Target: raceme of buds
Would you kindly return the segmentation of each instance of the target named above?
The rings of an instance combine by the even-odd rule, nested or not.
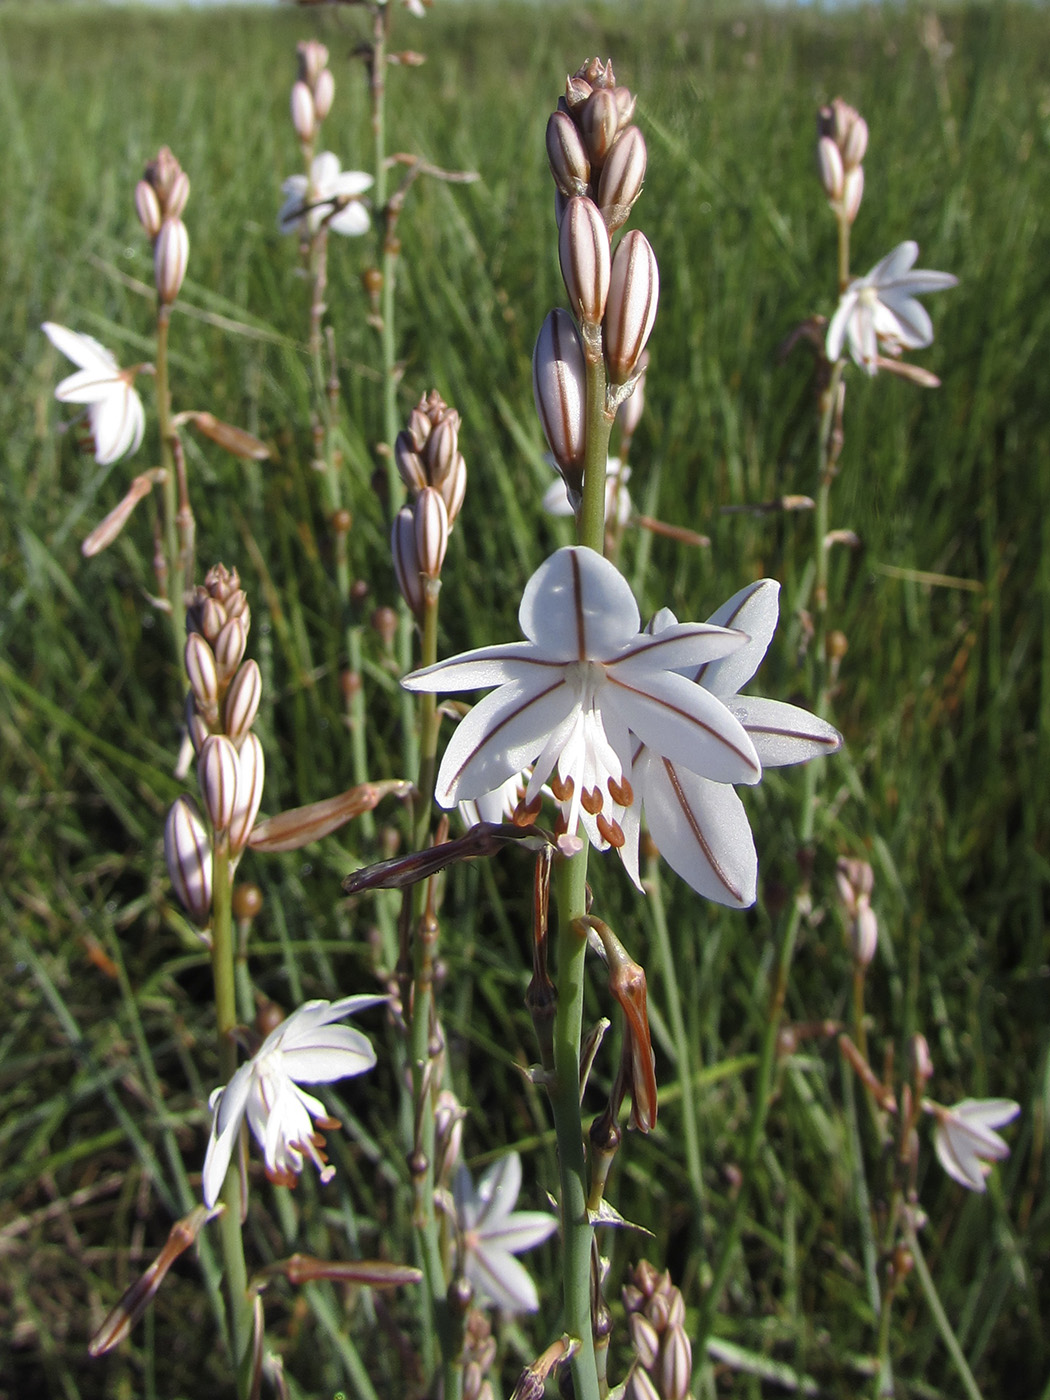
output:
[[[690,1390],[692,1363],[691,1345],[685,1330],[685,1308],[680,1290],[672,1283],[668,1272],[660,1273],[644,1259],[635,1268],[622,1294],[637,1364],[631,1378],[635,1388],[627,1393],[642,1397],[657,1396],[661,1400],[685,1400]]]
[[[571,307],[581,324],[594,327],[600,324],[604,315],[611,277],[611,254],[609,233],[598,207],[587,197],[572,197],[568,202],[560,224],[559,239],[559,253],[562,272]]]
[[[402,480],[412,494],[417,495],[427,487],[436,487],[444,501],[450,531],[463,503],[466,486],[466,468],[464,459],[458,447],[459,413],[448,406],[435,390],[421,399],[410,415],[408,427],[399,433],[395,441],[395,461]]]
[[[202,586],[198,585],[187,613],[187,627],[189,631],[201,633],[208,642],[214,646],[222,629],[231,617],[240,618],[246,636],[250,626],[250,613],[246,595],[241,588],[238,573],[220,564],[210,569]]]
[[[582,345],[572,317],[563,309],[557,308],[548,315],[541,328],[533,354],[533,383],[535,404],[550,450],[571,491],[581,492],[585,449],[586,399],[586,369]]]
[[[210,916],[212,893],[212,855],[208,832],[195,807],[188,797],[180,796],[169,811],[165,827],[164,843],[167,868],[177,896],[191,918],[199,925],[206,925]]]
[[[868,125],[855,109],[838,97],[831,104],[819,110],[818,119],[817,167],[822,186],[829,201],[837,214],[851,224],[855,221],[862,201],[864,182],[862,163],[868,144]]]
[[[168,147],[162,147],[156,158],[148,163],[144,172],[144,181],[155,193],[160,220],[180,218],[188,199],[189,189],[189,179]],[[151,232],[140,211],[140,219],[152,238],[156,236],[156,231]],[[141,211],[140,194],[136,190],[136,208]]]
[[[878,936],[877,918],[870,904],[874,878],[871,863],[855,858],[840,857],[837,864],[836,883],[840,899],[848,921],[850,945],[855,963],[861,968],[867,968],[873,959],[877,948]]]
[[[304,40],[297,43],[298,78],[312,89],[316,83],[319,75],[327,66],[329,61],[329,52],[324,44],[316,40]]]
[[[569,199],[587,195],[600,211],[610,234],[624,225],[642,188],[646,165],[646,146],[640,131],[630,124],[636,101],[627,88],[616,85],[611,66],[596,59],[588,62],[566,81],[566,94],[548,121],[546,140],[548,159],[557,190],[555,209],[560,227]]]
[[[604,327],[605,358],[611,383],[624,384],[635,372],[655,321],[659,294],[659,274],[655,255],[645,236],[636,230],[622,237],[613,259]]]
[[[154,243],[154,262],[155,282],[160,302],[168,306],[176,300],[185,275],[188,261],[189,243],[187,228],[180,218],[164,218]]]

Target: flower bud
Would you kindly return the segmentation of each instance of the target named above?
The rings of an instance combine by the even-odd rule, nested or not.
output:
[[[218,699],[218,677],[214,652],[204,637],[200,633],[192,632],[187,635],[184,653],[185,667],[193,695],[204,713],[214,715]]]
[[[925,1084],[933,1077],[934,1069],[928,1043],[925,1036],[917,1032],[912,1038],[911,1045],[911,1054],[913,1073],[915,1078]]]
[[[620,132],[632,121],[637,99],[626,86],[618,85],[612,89],[617,108],[619,119]]]
[[[625,1391],[625,1400],[662,1400],[652,1380],[646,1371],[636,1367],[631,1373]]]
[[[414,531],[415,549],[419,571],[429,579],[439,578],[447,547],[448,537],[448,516],[445,502],[439,490],[434,487],[427,487],[419,494],[414,507]]]
[[[841,150],[843,165],[847,171],[855,168],[861,164],[867,149],[869,133],[866,121],[854,111],[854,118],[841,144]]]
[[[586,393],[586,370],[582,346],[572,317],[563,309],[557,308],[548,315],[541,328],[533,354],[533,382],[535,405],[549,446],[558,468],[570,479],[581,476],[585,453]]]
[[[656,1363],[660,1346],[660,1338],[654,1326],[642,1312],[636,1311],[629,1314],[629,1330],[633,1349],[641,1364],[647,1369],[651,1369]]]
[[[128,491],[122,499],[85,538],[81,545],[81,552],[86,557],[93,557],[111,544],[121,532],[138,502],[151,493],[156,479],[151,471],[135,477]]]
[[[162,304],[169,305],[176,300],[186,272],[189,248],[188,234],[185,226],[179,218],[166,218],[163,222],[154,244],[155,281],[159,298]]]
[[[426,476],[422,461],[414,445],[411,431],[402,430],[396,437],[394,450],[395,462],[402,481],[406,488],[415,495],[427,484]]]
[[[579,124],[584,143],[592,165],[599,168],[603,165],[616,137],[620,124],[620,115],[616,99],[612,91],[605,89],[595,89],[587,99],[580,111]]]
[[[400,590],[409,608],[418,619],[423,614],[423,594],[418,557],[416,549],[414,511],[409,505],[401,508],[394,520],[391,535],[391,548],[395,572]]]
[[[598,203],[610,234],[620,228],[629,216],[631,208],[641,192],[647,161],[647,150],[641,131],[636,126],[628,126],[616,142],[601,172],[598,189]]]
[[[319,41],[310,39],[297,43],[298,78],[312,88],[315,84],[320,74],[328,65],[329,53],[325,45]]]
[[[858,166],[846,172],[844,180],[843,197],[843,209],[846,220],[851,224],[855,221],[862,201],[864,186],[864,172],[862,166]]]
[[[190,190],[190,183],[189,178],[185,171],[179,169],[171,184],[164,207],[164,217],[168,219],[180,219],[187,203]]]
[[[297,136],[302,143],[311,143],[316,136],[317,118],[314,97],[309,86],[300,80],[294,83],[291,90],[291,99],[290,106],[292,123]]]
[[[193,689],[187,691],[185,710],[185,722],[187,734],[190,740],[195,755],[199,755],[204,741],[211,732],[206,721],[200,713]],[[187,759],[183,774],[188,770],[189,763]]]
[[[203,803],[213,830],[217,833],[225,832],[232,820],[236,803],[238,776],[238,757],[236,747],[226,735],[211,735],[203,742],[198,763],[198,779]]]
[[[335,88],[334,77],[330,68],[324,68],[317,76],[313,89],[313,98],[317,121],[322,122],[330,111],[334,100]]]
[[[199,613],[198,624],[199,630],[208,642],[214,644],[222,628],[227,623],[227,614],[225,609],[219,601],[213,597],[206,597],[201,603]]]
[[[247,630],[244,617],[234,616],[224,623],[214,643],[214,650],[217,670],[220,683],[226,683],[240,665],[246,648]]]
[[[457,410],[449,409],[438,420],[433,427],[423,452],[427,481],[431,486],[439,486],[452,468],[458,448],[458,431],[460,419]]]
[[[212,890],[212,853],[207,829],[189,798],[180,796],[169,811],[164,834],[165,857],[170,879],[180,902],[196,923],[202,926],[206,924],[210,915]]]
[[[147,235],[153,241],[161,228],[162,218],[159,200],[152,184],[143,179],[137,183],[134,196],[135,209],[140,222]]]
[[[235,746],[239,746],[252,727],[257,714],[261,698],[261,672],[256,661],[250,660],[237,670],[227,692],[224,704],[224,726],[226,733]]]
[[[467,480],[465,461],[461,453],[457,453],[452,468],[439,487],[446,506],[450,532],[463,503]]]
[[[878,924],[876,915],[869,902],[867,895],[862,895],[858,905],[858,909],[851,928],[851,942],[854,961],[859,967],[867,968],[873,960],[877,948],[878,938]]]
[[[691,1345],[682,1324],[670,1326],[664,1336],[661,1351],[660,1378],[663,1400],[685,1400],[689,1393],[692,1374],[692,1358]]]
[[[820,136],[817,145],[817,156],[818,172],[821,184],[828,199],[836,202],[842,199],[844,184],[844,172],[842,156],[838,146],[830,136]]]
[[[590,175],[590,165],[584,145],[574,121],[566,112],[557,111],[549,118],[546,131],[546,148],[551,172],[558,189],[566,198],[586,194]]]
[[[655,321],[659,291],[659,274],[655,255],[645,236],[636,230],[624,236],[617,248],[612,264],[610,288],[604,325],[605,356],[611,382],[618,385],[625,383],[635,371]]]
[[[261,742],[253,732],[249,732],[243,740],[237,759],[236,802],[229,824],[228,836],[231,856],[237,857],[244,849],[255,823],[261,801],[265,771],[265,760]]]
[[[588,197],[572,197],[568,202],[559,232],[559,258],[571,308],[583,325],[598,326],[603,317],[610,284],[611,260],[609,234],[599,209]]]

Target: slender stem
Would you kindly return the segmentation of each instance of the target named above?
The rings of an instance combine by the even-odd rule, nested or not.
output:
[[[171,403],[168,366],[168,332],[170,321],[170,305],[158,304],[156,329],[156,400],[159,428],[161,465],[163,469],[163,519],[162,524],[164,551],[167,567],[167,597],[171,610],[171,621],[179,685],[184,686],[185,613],[186,609],[185,591],[187,578],[179,544],[178,523],[179,508],[178,487],[172,447]]]
[[[838,268],[839,290],[840,294],[848,287],[850,279],[850,222],[842,212],[838,216]]]
[[[942,1339],[950,1355],[969,1400],[982,1400],[981,1392],[971,1370],[942,1304],[915,1230],[914,1223],[908,1218],[905,1227],[906,1237],[920,1283]]]
[[[370,66],[374,176],[373,195],[381,230],[380,346],[383,393],[383,422],[388,488],[388,509],[392,519],[404,500],[404,488],[397,470],[393,451],[398,429],[397,387],[399,378],[396,359],[395,298],[397,263],[400,247],[395,231],[396,211],[388,205],[388,187],[386,157],[386,91],[385,80],[391,6],[378,4],[373,7],[373,33]]]

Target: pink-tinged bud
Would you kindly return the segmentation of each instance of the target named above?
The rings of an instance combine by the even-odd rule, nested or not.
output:
[[[218,699],[219,682],[214,652],[205,638],[200,633],[190,632],[187,637],[184,652],[184,658],[187,675],[196,702],[206,714],[214,714]]]
[[[637,99],[626,86],[618,85],[612,89],[619,117],[619,123],[621,131],[629,124],[633,117]]]
[[[187,692],[185,711],[185,721],[187,733],[192,745],[195,756],[199,755],[204,741],[211,731],[198,709],[194,694],[191,690]]]
[[[917,1032],[912,1038],[911,1047],[912,1066],[914,1077],[924,1085],[931,1079],[934,1073],[934,1068],[927,1040],[925,1036]]]
[[[134,478],[126,495],[85,538],[81,545],[81,552],[86,557],[92,557],[108,547],[119,535],[138,502],[152,491],[155,481],[154,473],[146,472]]]
[[[578,73],[566,78],[565,98],[559,100],[559,111],[563,100],[566,112],[578,112],[593,90],[593,85]]]
[[[461,508],[464,500],[467,481],[467,474],[464,457],[458,452],[451,470],[439,487],[446,506],[450,532]]]
[[[164,218],[169,219],[180,219],[187,203],[190,190],[189,176],[180,168],[172,181],[164,206]]]
[[[625,1391],[625,1400],[662,1400],[648,1372],[640,1368],[636,1368],[631,1372]]]
[[[314,96],[309,86],[300,79],[294,83],[291,90],[290,110],[293,127],[299,140],[304,143],[311,143],[316,136],[317,118]]]
[[[165,857],[170,879],[179,901],[198,925],[204,926],[210,917],[212,890],[212,853],[207,829],[189,798],[181,796],[175,802],[169,812],[165,827]]]
[[[859,967],[867,968],[873,960],[878,945],[878,924],[876,915],[865,894],[861,899],[851,930],[851,942],[854,961]]]
[[[634,1352],[643,1367],[650,1370],[655,1364],[659,1355],[660,1339],[658,1333],[644,1313],[636,1311],[629,1314],[629,1331]]]
[[[595,89],[587,99],[580,112],[579,121],[584,143],[593,167],[600,168],[604,163],[616,137],[620,124],[619,109],[613,92],[607,89]]]
[[[836,201],[841,200],[844,186],[844,172],[842,156],[838,146],[830,136],[820,136],[817,145],[817,156],[818,174],[825,193],[829,200]]]
[[[683,1327],[679,1324],[670,1326],[663,1339],[660,1370],[661,1388],[664,1400],[685,1400],[689,1393],[692,1374],[692,1358],[691,1345]]]
[[[641,192],[647,164],[647,152],[644,139],[638,127],[629,126],[622,133],[613,147],[602,170],[598,190],[598,203],[610,234],[619,229],[626,221],[633,205]]]
[[[655,255],[647,239],[639,231],[631,231],[620,241],[613,260],[604,328],[605,357],[611,381],[617,385],[625,383],[635,371],[654,324],[659,296],[659,273]]]
[[[404,506],[394,520],[391,536],[392,557],[399,588],[406,603],[417,619],[422,617],[424,600],[418,557],[416,549],[414,512],[412,507]]]
[[[621,404],[617,411],[617,419],[623,439],[629,441],[636,431],[644,411],[645,399],[645,378],[649,357],[647,351],[643,351],[636,368],[637,377],[633,390]]]
[[[656,1291],[650,1296],[645,1309],[646,1314],[658,1332],[662,1333],[667,1327],[669,1319],[670,1302],[666,1292]]]
[[[186,272],[189,249],[188,231],[180,219],[165,218],[154,244],[155,281],[159,298],[162,304],[170,305],[176,300]]]
[[[558,190],[567,197],[586,194],[590,175],[590,163],[576,124],[566,112],[557,111],[549,118],[546,131],[546,146],[551,172]]]
[[[230,618],[222,627],[214,644],[214,649],[217,672],[220,684],[224,684],[234,673],[240,665],[245,653],[247,637],[247,629],[244,616],[236,616]]]
[[[568,202],[559,232],[559,254],[562,272],[572,310],[583,325],[596,326],[601,323],[609,290],[611,269],[611,255],[609,234],[599,209],[588,197],[572,197]]]
[[[557,308],[549,314],[541,328],[533,354],[533,383],[535,404],[548,444],[558,466],[568,480],[581,476],[585,454],[586,392],[586,369],[582,346],[574,322],[567,311]]]
[[[426,475],[420,456],[414,445],[411,429],[399,432],[395,440],[395,460],[401,480],[410,492],[417,493],[427,484]]]
[[[213,830],[219,834],[228,828],[235,812],[238,777],[238,757],[236,747],[226,735],[210,735],[202,746],[198,764],[198,779],[204,807]]]
[[[206,640],[214,644],[222,628],[227,623],[227,614],[225,608],[214,597],[208,597],[202,602],[200,610],[199,630]]]
[[[328,67],[329,53],[325,45],[319,41],[312,40],[300,41],[297,45],[298,69],[299,79],[311,87],[314,86],[321,71]]]
[[[843,200],[843,206],[844,216],[850,224],[855,221],[861,205],[864,187],[864,171],[861,165],[847,171],[844,179]]]
[[[850,126],[841,148],[843,164],[847,171],[860,165],[866,152],[869,134],[866,121],[857,114],[853,114],[855,118]]]
[[[236,803],[229,825],[228,837],[231,856],[236,857],[242,852],[247,843],[255,823],[261,801],[265,772],[264,752],[260,741],[253,732],[249,732],[244,739],[237,757]]]
[[[318,75],[313,88],[314,105],[318,122],[323,121],[330,112],[334,100],[335,90],[334,77],[330,69],[325,68]]]
[[[419,494],[414,507],[414,523],[415,549],[419,571],[430,579],[439,578],[447,547],[449,526],[446,504],[439,490],[434,487],[427,487]]]
[[[421,452],[429,436],[431,429],[431,420],[426,410],[427,401],[424,397],[420,403],[413,408],[410,414],[406,431],[411,439],[411,445],[416,452]]]
[[[257,662],[249,659],[236,673],[229,687],[224,703],[224,726],[226,733],[235,745],[239,746],[254,724],[261,698],[261,673]]]
[[[458,411],[450,409],[434,424],[423,453],[427,479],[430,485],[439,486],[453,467],[458,448],[458,430],[460,423],[460,417]]]
[[[669,1275],[665,1272],[669,1286],[667,1291],[670,1302],[668,1317],[668,1327],[685,1327],[685,1311],[684,1300],[680,1290],[670,1283]]]
[[[156,191],[148,181],[140,180],[136,186],[134,196],[135,209],[141,225],[152,242],[161,228],[162,218],[160,206]]]

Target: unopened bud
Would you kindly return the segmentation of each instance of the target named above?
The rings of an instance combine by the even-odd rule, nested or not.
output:
[[[533,354],[533,383],[535,404],[548,444],[558,466],[570,483],[577,478],[581,479],[585,452],[586,398],[586,369],[582,347],[572,316],[559,307],[548,315],[541,328]]]
[[[315,84],[322,70],[328,66],[329,53],[325,45],[319,41],[310,39],[297,43],[298,73],[299,79],[312,88]]]
[[[293,126],[299,140],[304,143],[311,143],[316,135],[317,117],[314,96],[309,86],[300,79],[294,83],[291,90],[290,112]]]
[[[613,92],[607,89],[597,89],[590,94],[580,111],[579,124],[584,143],[592,165],[599,168],[603,165],[616,137],[620,123],[619,109]]]
[[[851,930],[851,942],[854,961],[859,967],[866,968],[871,964],[877,948],[878,938],[878,924],[876,915],[866,895],[861,898]]]
[[[188,633],[184,653],[186,672],[194,697],[204,713],[214,715],[218,697],[218,677],[215,656],[211,646],[199,632]]]
[[[210,915],[212,890],[212,853],[207,829],[189,798],[181,796],[175,802],[169,812],[165,827],[165,857],[170,879],[180,902],[196,923],[202,926],[206,924]]]
[[[648,1372],[640,1368],[635,1368],[631,1373],[625,1391],[625,1400],[662,1400]]]
[[[260,669],[256,661],[249,660],[237,670],[227,692],[223,708],[225,733],[237,747],[254,724],[261,698],[262,681]]]
[[[446,505],[449,527],[451,529],[463,503],[467,481],[465,461],[461,453],[457,453],[450,472],[441,483],[439,488]]]
[[[434,424],[423,453],[428,484],[439,487],[453,467],[458,447],[458,431],[460,420],[458,412],[450,409]]]
[[[631,208],[641,192],[647,163],[647,149],[641,132],[638,127],[630,126],[624,130],[612,149],[602,170],[598,188],[598,203],[609,232],[613,233],[623,225],[629,216]]]
[[[166,219],[180,219],[188,201],[190,186],[189,176],[180,168],[171,183],[164,206],[163,212]]]
[[[334,76],[329,68],[325,68],[318,75],[313,88],[313,95],[314,105],[318,122],[323,121],[330,112],[334,100],[335,90]]]
[[[828,199],[836,202],[842,200],[844,185],[844,172],[842,156],[838,146],[830,136],[820,136],[817,145],[817,158],[818,172],[821,184]]]
[[[264,754],[260,740],[253,732],[249,732],[244,739],[239,752],[235,807],[229,825],[229,841],[231,856],[237,857],[244,849],[255,823],[261,801],[265,771]]]
[[[926,1037],[919,1032],[912,1036],[911,1047],[911,1053],[913,1073],[914,1077],[924,1085],[931,1079],[934,1073],[932,1058]]]
[[[156,237],[161,227],[162,217],[158,197],[152,185],[146,180],[140,180],[136,185],[134,199],[136,213],[144,230],[151,241]]]
[[[569,200],[560,225],[559,240],[559,254],[562,272],[571,308],[583,325],[596,326],[601,323],[610,286],[611,260],[609,233],[598,207],[587,197],[574,197]]]
[[[612,384],[624,384],[635,371],[654,324],[659,296],[659,273],[655,255],[645,236],[636,230],[622,237],[612,263],[610,288],[604,325],[605,358]]]
[[[863,160],[867,148],[869,135],[867,122],[855,112],[854,119],[850,125],[841,146],[842,161],[847,172],[859,166]]]
[[[858,166],[846,172],[842,197],[844,218],[851,224],[855,221],[861,205],[864,187],[864,172],[862,166]]]
[[[238,754],[234,745],[226,735],[210,735],[202,744],[198,765],[198,779],[203,803],[213,830],[217,833],[224,832],[229,826],[235,812],[238,780]]]
[[[413,507],[405,506],[398,513],[393,523],[391,535],[391,549],[395,572],[400,590],[406,603],[417,619],[422,616],[424,600],[415,537],[415,521]]]
[[[414,522],[415,548],[419,571],[430,579],[439,578],[447,547],[448,537],[448,517],[446,505],[440,491],[433,487],[427,487],[419,495],[414,506]]]
[[[138,502],[152,491],[156,478],[152,471],[135,477],[124,497],[85,538],[81,545],[81,552],[86,557],[92,557],[108,547],[119,535]]]
[[[427,483],[426,475],[419,453],[414,444],[411,431],[402,430],[396,437],[394,450],[395,462],[402,482],[411,493],[418,493]]]
[[[214,643],[214,651],[217,669],[220,682],[226,682],[240,665],[246,648],[247,634],[246,619],[242,616],[233,616],[223,625]]]
[[[181,219],[166,218],[162,224],[154,245],[155,284],[161,304],[169,305],[176,300],[187,269],[189,246],[188,233]]]
[[[671,1325],[664,1336],[661,1351],[660,1377],[663,1400],[685,1400],[689,1393],[692,1375],[692,1358],[691,1345],[682,1325]]]
[[[632,1346],[642,1366],[650,1370],[655,1364],[660,1350],[660,1338],[654,1326],[642,1312],[634,1311],[629,1314],[629,1329]]]
[[[590,163],[581,137],[574,121],[566,112],[557,111],[549,118],[546,131],[546,148],[551,171],[557,188],[566,198],[586,194],[590,175]]]

